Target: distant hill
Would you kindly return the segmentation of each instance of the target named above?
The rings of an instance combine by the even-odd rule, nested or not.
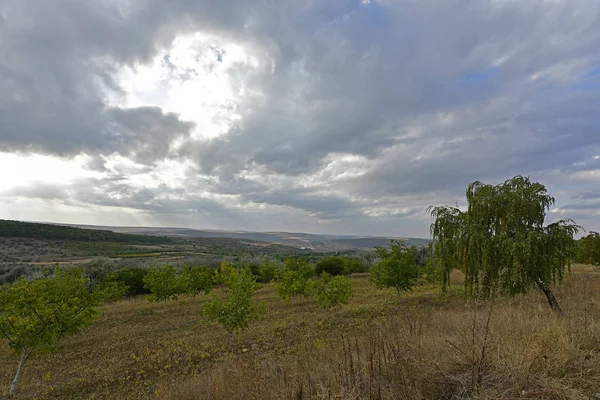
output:
[[[340,251],[354,249],[366,249],[378,246],[389,246],[391,237],[366,237],[350,235],[327,235],[286,232],[260,232],[216,230],[204,230],[185,228],[137,227],[125,227],[82,225],[67,225],[81,228],[107,230],[124,234],[149,235],[177,238],[224,238],[255,242],[261,242],[299,248],[307,248],[317,251]],[[404,240],[407,245],[425,246],[429,243],[429,239],[404,237],[395,239]]]
[[[0,220],[0,237],[13,237],[43,239],[109,242],[145,244],[173,243],[176,239],[169,237],[162,237],[146,234],[130,234],[118,233],[105,229],[85,229],[74,226],[15,221],[11,220]]]

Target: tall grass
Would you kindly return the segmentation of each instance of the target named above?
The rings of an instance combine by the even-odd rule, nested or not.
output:
[[[600,277],[595,269],[581,269],[555,290],[565,314],[561,318],[550,310],[544,296],[536,291],[513,298],[500,298],[493,302],[478,302],[462,297],[459,285],[443,297],[435,286],[421,286],[399,298],[393,290],[376,290],[365,277],[354,278],[355,296],[350,304],[337,311],[323,310],[311,300],[303,300],[292,305],[279,299],[272,287],[264,286],[256,295],[269,304],[268,314],[234,339],[233,347],[228,349],[226,331],[201,319],[200,310],[207,297],[185,298],[168,305],[166,312],[143,298],[126,300],[106,307],[100,321],[77,336],[65,339],[59,353],[33,358],[23,374],[20,398],[171,399],[457,399],[591,399],[600,389]],[[16,359],[3,347],[0,352],[0,398],[4,393],[16,368]]]
[[[431,310],[416,306],[398,308],[398,313],[363,324],[346,333],[334,333],[328,337],[300,345],[293,354],[282,357],[265,354],[233,356],[196,378],[163,387],[161,392],[169,399],[381,399],[591,399],[600,389],[600,311],[598,307],[600,284],[598,278],[573,277],[558,293],[566,312],[563,318],[552,313],[540,295],[535,293],[511,299],[501,299],[495,302],[471,302],[461,304],[454,300],[441,309]]]

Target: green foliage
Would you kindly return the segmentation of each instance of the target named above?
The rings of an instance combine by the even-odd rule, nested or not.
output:
[[[15,263],[16,264],[3,263],[0,267],[0,285],[7,283],[13,283],[21,277],[33,274],[39,271],[38,269],[29,265],[25,264]]]
[[[43,279],[35,280],[19,279],[15,284],[0,286],[0,334],[7,340],[8,344],[14,351],[22,353],[21,362],[11,389],[13,392],[24,363],[33,352],[46,352],[55,350],[59,338],[77,333],[82,327],[91,323],[98,317],[97,307],[101,301],[101,297],[89,291],[88,282],[80,269],[63,270],[58,268],[54,275]]]
[[[358,272],[362,272],[366,271],[366,266],[364,260],[359,257],[345,257],[344,260],[345,261],[344,266],[344,271],[346,274],[350,274]]]
[[[106,301],[112,302],[117,301],[123,298],[127,294],[128,290],[127,286],[121,282],[113,281],[111,282],[107,281],[102,284],[96,287],[95,291],[100,297]]]
[[[320,259],[315,265],[315,274],[320,275],[325,272],[331,275],[340,275],[346,272],[347,259],[345,257],[337,256],[327,256]]]
[[[418,246],[415,250],[415,262],[416,262],[418,266],[427,268],[430,257],[431,251],[429,246]]]
[[[339,308],[343,304],[348,304],[352,296],[353,290],[352,282],[349,278],[342,276],[332,276],[326,272],[323,272],[318,280],[314,284],[314,290],[318,303],[325,308]]]
[[[575,255],[576,243],[573,236],[580,228],[570,220],[562,220],[544,227],[545,214],[554,203],[554,198],[548,194],[544,185],[532,182],[527,177],[517,176],[496,186],[475,182],[469,185],[466,192],[468,206],[465,212],[456,207],[430,207],[429,211],[435,220],[431,227],[435,265],[441,276],[443,288],[448,287],[450,271],[454,268],[460,268],[465,274],[465,289],[468,294],[489,297],[499,292],[510,294],[523,293],[533,284],[539,281],[561,282],[565,269]]]
[[[93,289],[100,285],[105,281],[107,276],[114,268],[113,262],[111,260],[104,258],[96,258],[81,265],[83,267],[85,275],[89,280],[89,287]]]
[[[234,264],[228,261],[223,261],[218,269],[216,270],[215,277],[215,281],[226,286],[230,286],[231,284],[239,274],[238,270]]]
[[[600,234],[596,232],[589,232],[591,233],[582,238],[578,242],[577,257],[577,261],[581,263],[590,264],[600,266]]]
[[[166,300],[171,299],[176,300],[179,294],[181,294],[182,290],[175,268],[171,265],[166,265],[161,267],[157,267],[149,271],[149,272],[144,278],[144,286],[151,291],[151,295],[147,298],[151,301],[157,302],[164,301],[166,306]]]
[[[108,282],[117,282],[123,284],[127,289],[127,295],[132,296],[152,293],[151,291],[145,287],[144,279],[150,270],[145,268],[133,267],[116,270],[107,275],[105,281]]]
[[[255,280],[254,276],[249,268],[244,268],[241,272],[235,275],[230,282],[229,287],[229,296],[224,300],[212,299],[206,303],[203,309],[203,314],[211,321],[219,323],[231,334],[246,329],[251,321],[264,314],[266,309],[264,303],[257,303],[252,300],[255,292],[260,286]]]
[[[279,262],[269,259],[265,259],[261,264],[259,270],[259,277],[261,281],[266,283],[271,282],[280,278],[281,276],[281,271]]]
[[[300,296],[309,297],[311,294],[311,279],[314,275],[314,270],[309,262],[301,259],[288,258],[285,262],[283,273],[276,287],[279,295],[284,299],[293,301],[294,296]]]
[[[214,286],[214,274],[212,269],[206,266],[186,266],[183,271],[180,277],[182,288],[185,294],[191,295],[195,298],[196,295],[202,292],[208,294]]]
[[[371,270],[371,279],[378,288],[391,287],[396,289],[399,295],[401,291],[411,290],[416,284],[421,272],[419,267],[416,263],[416,246],[407,247],[400,241],[396,240],[392,240],[389,248],[381,247],[376,248],[376,252],[380,260]]]

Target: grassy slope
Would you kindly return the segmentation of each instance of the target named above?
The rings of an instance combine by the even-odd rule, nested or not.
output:
[[[376,290],[364,277],[355,278],[355,296],[352,303],[335,312],[320,309],[310,300],[288,304],[280,300],[269,285],[262,288],[256,297],[268,303],[269,314],[235,339],[232,351],[226,349],[226,334],[220,327],[206,323],[199,315],[205,296],[193,301],[188,297],[169,303],[165,313],[160,304],[147,303],[144,298],[127,300],[104,307],[102,319],[78,335],[64,340],[60,353],[34,357],[24,371],[20,388],[22,398],[104,398],[108,399],[151,398],[186,399],[201,398],[224,399],[304,399],[313,398],[350,399],[375,398],[464,398],[478,393],[481,398],[510,398],[585,399],[600,390],[600,276],[595,268],[581,269],[555,292],[565,312],[563,319],[553,315],[541,294],[534,291],[526,296],[496,301],[489,315],[490,303],[467,302],[457,294],[442,297],[434,286],[423,286],[399,299],[393,290]],[[0,351],[0,381],[7,390],[18,360],[4,346]]]

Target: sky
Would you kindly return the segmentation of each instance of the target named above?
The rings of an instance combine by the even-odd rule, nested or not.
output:
[[[169,0],[0,0],[0,219],[122,226],[155,226],[218,229],[428,237],[431,218],[425,210],[431,205],[464,205],[466,185],[474,181],[496,184],[519,174],[545,184],[556,200],[546,220],[571,218],[588,230],[600,230],[600,3],[592,0]]]

